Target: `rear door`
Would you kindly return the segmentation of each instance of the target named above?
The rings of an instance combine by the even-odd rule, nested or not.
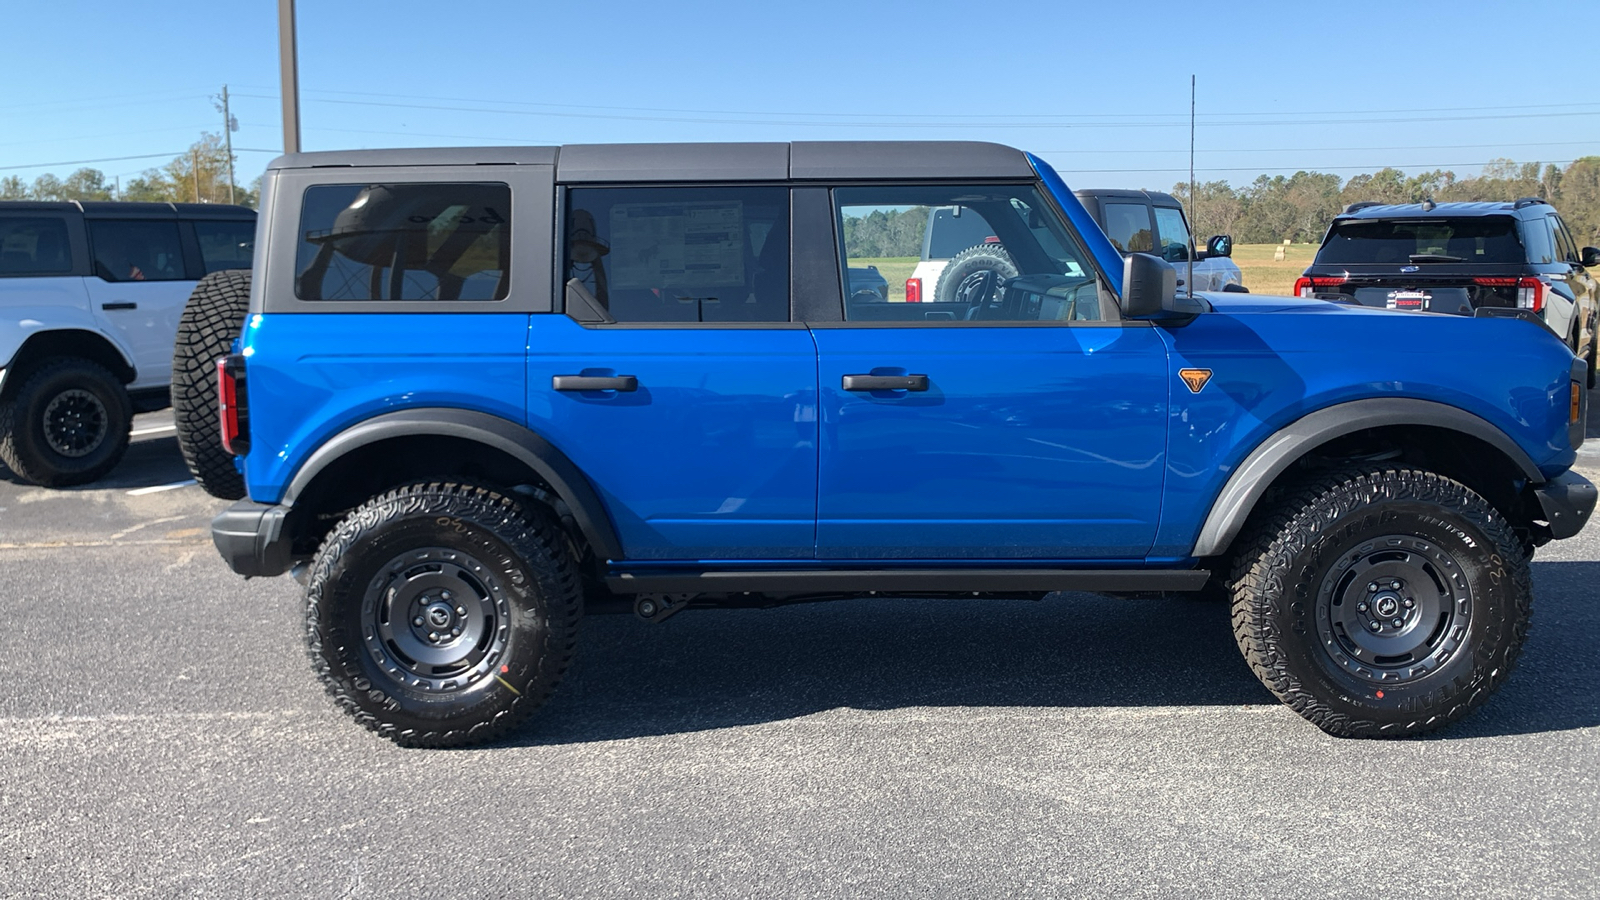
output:
[[[113,332],[132,355],[137,377],[130,387],[160,386],[170,382],[172,352],[179,318],[195,283],[185,258],[178,220],[173,217],[88,218],[88,226],[94,274],[85,280],[93,311],[107,330]]]
[[[530,425],[573,459],[595,484],[630,560],[803,559],[814,555],[816,503],[816,350],[810,333],[790,315],[790,190],[785,185],[574,187],[563,189],[561,282],[570,315],[533,316],[529,336],[527,392]]]
[[[1161,506],[1167,411],[1166,347],[1157,329],[1144,322],[1121,322],[1100,273],[1053,207],[1030,185],[977,184],[835,188],[833,232],[840,236],[845,265],[870,249],[851,246],[862,221],[893,211],[961,204],[971,215],[982,216],[1019,273],[1014,277],[976,278],[969,310],[950,319],[861,320],[847,305],[841,321],[810,320],[818,348],[822,421],[818,489],[817,556],[824,559],[986,559],[1135,560],[1143,557],[1153,542]]]

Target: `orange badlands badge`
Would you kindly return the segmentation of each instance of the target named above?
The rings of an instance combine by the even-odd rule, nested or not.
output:
[[[1200,368],[1186,368],[1178,370],[1180,377],[1192,393],[1199,393],[1212,377],[1212,370]]]

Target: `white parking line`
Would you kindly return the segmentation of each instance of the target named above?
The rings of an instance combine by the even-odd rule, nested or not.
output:
[[[140,436],[175,431],[176,429],[175,423],[166,425],[156,426],[131,431],[129,436]]]
[[[128,491],[127,494],[131,496],[140,496],[184,487],[197,483],[191,479],[170,484],[146,487]]]

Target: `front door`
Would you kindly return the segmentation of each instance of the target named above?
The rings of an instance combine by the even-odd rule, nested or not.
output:
[[[578,323],[583,311],[568,304],[573,315],[532,316],[528,356],[529,424],[573,460],[595,484],[630,560],[809,559],[814,552],[816,503],[816,351],[809,331],[791,320],[789,298],[789,190],[781,186],[573,188],[565,192],[563,278],[568,295],[582,295],[581,306],[606,312],[614,323]]]
[[[945,275],[963,280],[953,296],[966,307],[927,317],[916,303],[845,305],[845,322],[812,325],[818,348],[822,422],[818,490],[817,556],[826,559],[984,559],[1139,560],[1153,543],[1161,508],[1168,401],[1165,343],[1147,322],[1122,322],[1086,251],[1034,186],[841,187],[833,192],[847,267],[890,266],[899,250],[882,251],[897,230],[909,232],[931,208],[955,206],[985,219],[997,240],[967,258],[990,260]]]

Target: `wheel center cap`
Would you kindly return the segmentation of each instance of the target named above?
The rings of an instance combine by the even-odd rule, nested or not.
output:
[[[448,629],[454,619],[453,610],[443,603],[434,603],[426,609],[425,616],[429,625],[435,629],[440,630]]]
[[[1384,593],[1375,598],[1374,607],[1379,616],[1391,617],[1397,614],[1400,608],[1400,602],[1398,597],[1392,594]]]

